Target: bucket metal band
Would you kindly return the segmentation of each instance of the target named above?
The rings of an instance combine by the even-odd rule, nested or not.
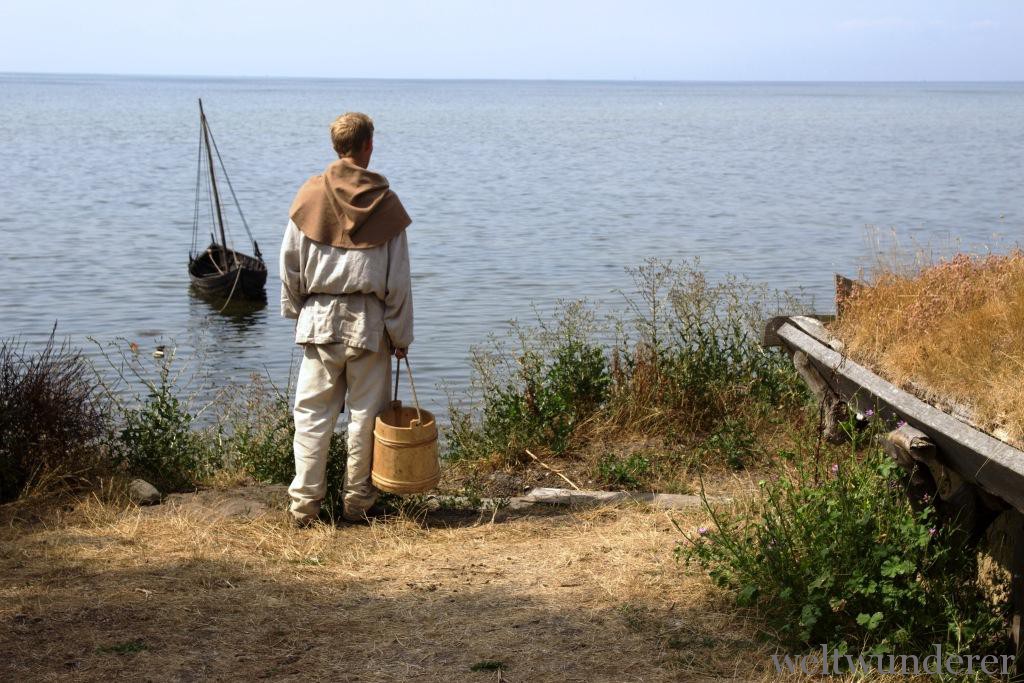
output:
[[[395,441],[385,438],[375,431],[374,436],[377,442],[386,446],[398,448],[407,448],[425,445],[437,441],[437,437],[436,433],[432,436],[423,440],[413,442],[405,441]]]
[[[380,475],[376,473],[372,473],[372,479],[375,484],[381,484],[388,488],[410,490],[416,489],[425,490],[433,487],[440,478],[440,470],[437,473],[429,477],[414,482],[394,480]]]

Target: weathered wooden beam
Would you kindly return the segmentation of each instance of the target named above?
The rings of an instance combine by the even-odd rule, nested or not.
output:
[[[957,543],[977,543],[993,515],[986,509],[977,493],[978,488],[966,480],[941,460],[931,439],[923,432],[908,425],[904,425],[886,435],[884,449],[903,467],[911,472],[910,495],[914,505],[921,506],[930,502],[925,496],[935,498],[934,504],[941,517],[955,530]]]
[[[775,341],[792,353],[800,352],[806,355],[819,374],[837,395],[854,405],[899,418],[928,435],[941,455],[943,464],[969,482],[975,484],[1019,510],[1024,511],[1024,452],[985,433],[909,394],[843,355],[841,344],[831,337],[818,320],[801,316],[769,321],[765,331],[765,342]]]
[[[848,416],[848,408],[814,366],[806,354],[800,351],[795,351],[792,355],[792,361],[797,372],[819,400],[823,432],[826,438],[833,443],[841,443],[845,437],[839,423]]]
[[[846,302],[852,294],[857,283],[852,279],[844,276],[838,273],[834,273],[835,283],[835,297],[836,317],[842,316],[845,308]]]
[[[705,499],[709,505],[730,504],[733,498],[725,496],[706,496],[706,499],[698,495],[686,494],[668,494],[637,491],[605,491],[542,487],[534,487],[523,495],[506,498],[491,498],[473,499],[463,496],[430,495],[427,499],[427,505],[436,508],[448,506],[464,507],[478,507],[482,510],[491,510],[506,506],[511,510],[522,510],[537,505],[568,506],[611,506],[626,503],[638,503],[661,509],[683,510],[703,507]]]
[[[789,324],[795,324],[800,321],[827,335],[827,331],[823,323],[834,321],[836,316],[830,315],[810,315],[808,316],[778,316],[770,318],[766,321],[761,341],[762,346],[773,348],[787,348],[782,339],[778,337],[777,332],[782,325]]]

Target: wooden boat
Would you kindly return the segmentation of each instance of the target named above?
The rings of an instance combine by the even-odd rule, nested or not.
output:
[[[211,131],[200,99],[200,137],[192,245],[189,255],[188,271],[193,286],[202,294],[231,300],[265,300],[265,288],[267,269],[258,245],[253,237],[237,199]],[[255,256],[250,256],[228,246],[225,216],[215,168],[214,153],[220,165],[220,172],[226,182],[239,217],[252,245]],[[219,237],[219,242],[212,229],[210,233],[210,245],[202,252],[197,251],[197,240],[202,206],[209,206],[209,218]]]
[[[250,256],[228,248],[226,254],[219,244],[211,244],[201,255],[190,259],[189,271],[192,283],[202,293],[229,298],[251,300],[265,299],[265,284],[267,277],[267,270],[262,258]],[[225,272],[222,265],[226,259],[230,267]]]

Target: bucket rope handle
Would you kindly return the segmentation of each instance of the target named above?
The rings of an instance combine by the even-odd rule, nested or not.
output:
[[[421,410],[410,365],[407,356],[405,362],[410,383],[413,398],[417,413],[417,424],[423,425]],[[394,400],[398,401],[398,388],[400,373],[401,361],[396,358],[395,384],[394,393]]]

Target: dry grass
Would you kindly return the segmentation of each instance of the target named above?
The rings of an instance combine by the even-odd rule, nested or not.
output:
[[[679,537],[672,518],[689,534],[708,521],[701,511],[664,513],[633,505],[611,509],[531,511],[495,519],[475,513],[384,520],[369,527],[291,529],[282,511],[245,519],[211,515],[182,496],[185,505],[140,509],[92,499],[28,524],[10,519],[11,507],[0,508],[0,576],[0,680],[112,680],[126,678],[163,681],[233,680],[428,681],[811,681],[817,677],[773,673],[770,656],[774,651],[757,636],[757,620],[712,586],[698,570],[676,562],[672,550]],[[259,499],[259,488],[246,495]]]
[[[751,452],[741,469],[725,466],[723,454],[707,453],[702,446],[702,439],[689,434],[671,439],[637,429],[616,427],[610,421],[592,420],[583,425],[566,453],[558,456],[542,445],[531,450],[544,465],[525,455],[516,461],[504,457],[446,462],[439,489],[454,496],[468,490],[490,497],[511,497],[535,487],[569,487],[559,473],[581,488],[613,490],[629,489],[678,494],[695,494],[701,490],[702,482],[716,495],[744,495],[755,489],[758,480],[777,476],[777,466],[769,456],[781,452],[802,452],[817,440],[817,411],[795,408],[786,413],[787,421],[783,422],[777,416],[752,409],[744,414],[742,426],[749,435]],[[607,457],[624,460],[638,455],[648,461],[649,469],[639,477],[635,485],[609,481],[600,477],[600,463]]]
[[[424,520],[396,519],[366,527],[291,529],[280,512],[253,519],[214,519],[186,510],[137,510],[91,500],[51,522],[27,527],[14,524],[3,530],[0,563],[0,680],[106,680],[128,676],[156,680],[246,680],[447,681],[499,680],[497,671],[471,671],[479,662],[502,662],[504,681],[604,681],[747,680],[749,671],[769,661],[764,647],[754,644],[753,627],[698,573],[676,563],[671,549],[678,536],[666,514],[637,508],[579,511],[569,514],[522,516],[492,523],[475,515],[432,529]],[[685,529],[703,521],[696,512],[677,516]]]
[[[986,430],[1019,445],[1024,443],[1024,308],[1024,253],[1016,250],[1004,255],[972,256],[962,255],[909,273],[888,271],[875,275],[866,286],[856,286],[833,330],[846,344],[850,357],[873,368],[887,379],[945,407],[959,404],[969,409],[973,421]]]

